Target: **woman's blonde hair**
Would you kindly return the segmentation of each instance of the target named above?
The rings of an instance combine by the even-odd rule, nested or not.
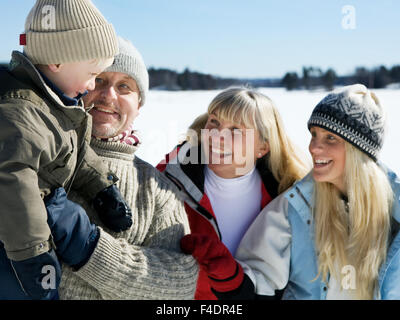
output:
[[[295,181],[300,179],[306,175],[309,169],[305,162],[301,153],[290,140],[284,129],[282,120],[278,111],[271,99],[264,95],[252,89],[239,87],[233,87],[223,91],[213,99],[208,108],[208,112],[196,118],[190,127],[188,132],[187,139],[194,144],[201,139],[201,130],[204,128],[210,114],[214,114],[219,118],[233,123],[237,123],[243,125],[247,128],[253,128],[257,130],[263,142],[268,142],[270,150],[268,154],[257,161],[265,161],[267,166],[279,184],[278,190],[279,194],[289,188]],[[195,140],[191,134],[194,131],[196,133]]]
[[[348,200],[347,208],[338,189],[328,182],[315,182],[315,206],[313,212],[315,224],[315,241],[319,265],[317,278],[322,274],[322,279],[326,282],[328,273],[335,277],[340,283],[342,267],[349,265],[353,266],[356,273],[355,292],[359,299],[372,299],[377,288],[377,282],[379,269],[386,257],[388,239],[390,231],[390,214],[394,196],[391,186],[385,173],[371,158],[350,144],[345,142],[346,158],[344,176]]]

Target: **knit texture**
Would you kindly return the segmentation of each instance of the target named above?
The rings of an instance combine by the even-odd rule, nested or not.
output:
[[[55,64],[113,58],[118,52],[118,47],[117,38],[113,26],[109,24],[99,11],[90,0],[37,0],[34,6],[27,17],[25,25],[26,43],[24,47],[24,52],[32,62],[34,64]]]
[[[76,272],[67,266],[63,264],[63,274],[59,291],[61,299],[152,299],[156,300],[167,299],[193,299],[196,287],[198,272],[197,264],[191,255],[182,254],[179,244],[181,238],[189,232],[189,226],[182,202],[178,200],[176,187],[151,165],[134,156],[136,146],[114,142],[106,142],[92,139],[92,147],[113,172],[119,177],[118,186],[122,194],[132,208],[133,224],[129,230],[119,233],[115,233],[105,228],[94,211],[82,197],[73,191],[68,198],[81,204],[87,212],[92,222],[100,227],[100,239],[94,252],[86,265]]]
[[[378,98],[363,85],[358,84],[345,87],[340,91],[332,93],[325,97],[314,109],[308,123],[308,129],[312,126],[317,126],[325,129],[338,135],[350,143],[376,161],[383,144],[384,132],[385,127],[384,114]]]
[[[118,72],[127,74],[135,80],[137,85],[140,92],[140,106],[144,105],[149,87],[149,77],[148,72],[142,57],[138,50],[135,48],[131,42],[118,36],[119,54],[115,57],[113,65],[106,69],[105,72]]]

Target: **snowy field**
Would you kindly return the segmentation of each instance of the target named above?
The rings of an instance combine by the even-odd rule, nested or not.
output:
[[[136,127],[139,131],[143,142],[136,154],[144,160],[155,166],[162,159],[166,153],[170,152],[185,135],[186,129],[197,116],[206,111],[209,103],[221,91],[214,90],[210,91],[179,91],[175,92],[157,91],[150,91],[145,105],[136,121]],[[306,124],[314,106],[328,93],[324,91],[311,92],[305,91],[287,91],[282,88],[261,88],[260,91],[268,96],[275,102],[282,116],[286,130],[294,142],[308,155],[308,145],[310,137]],[[387,127],[386,136],[380,159],[397,173],[400,174],[400,90],[383,89],[374,90],[387,114]]]

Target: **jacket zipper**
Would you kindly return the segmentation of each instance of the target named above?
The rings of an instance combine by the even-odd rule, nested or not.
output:
[[[78,155],[81,155],[81,158],[79,162],[76,167],[73,175],[69,181],[66,190],[67,196],[68,196],[74,180],[83,163],[84,159],[84,157],[82,151],[83,146],[84,146],[86,134],[86,130],[85,129],[85,134],[83,137],[81,144],[78,149]],[[86,128],[87,130],[87,127]]]
[[[19,278],[17,273],[13,265],[12,260],[10,260],[10,263],[16,277],[25,295],[28,296],[28,295],[22,284],[22,283]]]
[[[218,224],[216,220],[204,207],[200,205],[186,189],[183,184],[180,183],[179,179],[176,178],[166,171],[164,171],[164,173],[169,179],[171,181],[175,184],[180,191],[185,193],[189,198],[189,199],[198,207],[194,208],[191,206],[189,206],[203,217],[212,225],[216,232],[220,240],[222,240],[222,235],[219,229],[219,228]],[[205,214],[201,213],[199,209],[203,210],[208,213],[211,217],[211,219],[207,218]]]

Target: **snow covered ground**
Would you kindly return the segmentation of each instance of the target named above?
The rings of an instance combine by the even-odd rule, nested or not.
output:
[[[150,91],[145,105],[141,110],[135,124],[141,135],[143,142],[136,155],[155,166],[184,136],[186,129],[197,116],[206,111],[209,103],[221,91],[215,90],[209,91],[178,91],[174,92],[160,91]],[[310,137],[306,124],[309,117],[314,107],[328,92],[322,91],[309,92],[305,91],[287,91],[282,88],[261,88],[260,91],[270,97],[276,104],[282,116],[286,130],[294,142],[308,155],[308,145]],[[374,90],[387,114],[387,129],[385,141],[381,154],[381,160],[400,175],[400,90],[390,89],[382,89]]]

